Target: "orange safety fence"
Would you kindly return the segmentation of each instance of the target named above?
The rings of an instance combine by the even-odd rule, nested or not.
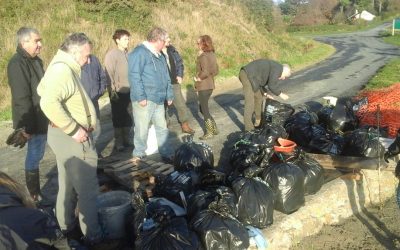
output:
[[[400,127],[400,83],[397,83],[385,89],[362,91],[358,96],[358,98],[363,98],[367,97],[368,103],[367,105],[362,106],[356,114],[360,121],[360,125],[367,125],[378,126],[378,108],[380,113],[379,126],[382,127],[387,127],[388,131],[389,137],[396,137],[397,131]]]

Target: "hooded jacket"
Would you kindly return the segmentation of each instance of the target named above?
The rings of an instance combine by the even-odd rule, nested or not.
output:
[[[15,54],[10,60],[7,68],[8,82],[11,89],[12,99],[12,116],[14,129],[25,128],[25,132],[29,134],[47,134],[48,120],[40,107],[40,98],[36,90],[39,83],[44,74],[43,64],[41,59],[37,56],[32,58],[22,47],[18,46]]]
[[[38,93],[41,97],[40,105],[43,111],[52,123],[53,123],[67,134],[71,136],[75,134],[78,130],[80,126],[88,130],[89,126],[96,129],[96,112],[93,104],[83,87],[80,80],[81,68],[79,64],[75,61],[71,55],[59,49],[57,53],[53,58],[47,70],[38,87]],[[85,109],[83,98],[84,98],[89,109],[88,115]]]

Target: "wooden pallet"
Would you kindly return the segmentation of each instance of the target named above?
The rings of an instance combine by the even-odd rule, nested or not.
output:
[[[155,185],[155,177],[161,175],[168,175],[174,171],[174,166],[172,165],[163,163],[148,159],[142,160],[135,162],[131,159],[123,160],[119,158],[115,157],[108,157],[110,158],[102,159],[99,163],[99,168],[103,169],[106,174],[108,175],[120,184],[127,188],[131,191],[139,191],[143,192],[148,197],[152,197],[152,191]]]
[[[377,170],[379,165],[381,168],[381,170],[388,171],[394,171],[396,165],[399,160],[399,155],[389,159],[389,163],[386,163],[383,159],[379,159],[376,157],[372,158],[364,157],[344,156],[336,155],[320,154],[306,153],[307,155],[316,160],[320,163],[323,168],[328,169],[364,169]]]

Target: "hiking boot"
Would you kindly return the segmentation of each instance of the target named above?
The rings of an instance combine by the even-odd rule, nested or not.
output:
[[[183,122],[181,125],[182,132],[185,133],[190,134],[194,134],[195,132],[192,128],[191,129],[188,123],[189,122]]]

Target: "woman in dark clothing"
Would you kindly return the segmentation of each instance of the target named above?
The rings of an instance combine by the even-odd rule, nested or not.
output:
[[[32,249],[36,250],[55,249],[70,249],[67,242],[57,224],[48,214],[36,208],[35,204],[24,186],[16,182],[6,174],[0,171],[0,226],[0,249],[11,249]]]
[[[219,133],[215,121],[211,115],[209,111],[208,101],[215,87],[214,77],[218,74],[219,70],[211,37],[207,35],[202,35],[204,36],[200,36],[197,42],[199,50],[199,54],[197,58],[196,67],[197,72],[194,78],[195,82],[195,89],[198,91],[198,95],[201,113],[203,114],[205,127],[205,134],[198,139],[205,140],[211,138]]]

